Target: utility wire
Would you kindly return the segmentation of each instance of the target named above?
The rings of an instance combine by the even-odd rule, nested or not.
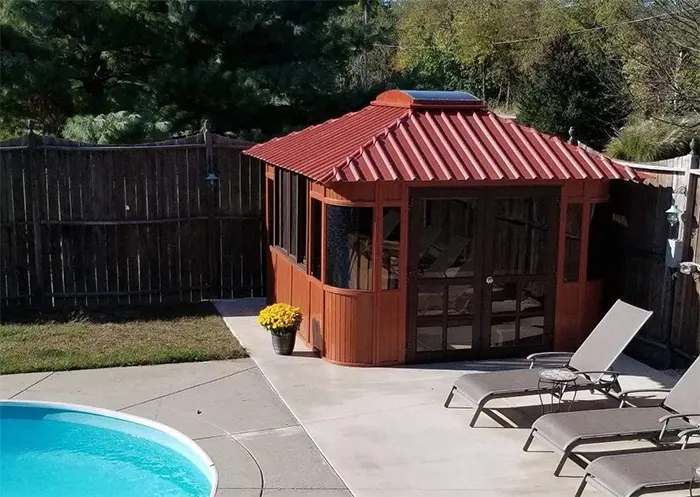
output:
[[[613,28],[620,26],[634,24],[670,16],[682,13],[700,10],[700,6],[698,6],[665,13],[616,23],[566,32],[569,35],[575,35],[588,32],[597,31]],[[491,43],[494,46],[523,43],[526,42],[554,38],[563,33],[556,33],[558,34],[545,35],[534,37],[508,40]],[[374,46],[380,46],[390,48],[394,48],[402,50],[407,49],[423,49],[434,48],[431,46],[425,46],[415,45],[409,46],[385,44],[377,44]]]

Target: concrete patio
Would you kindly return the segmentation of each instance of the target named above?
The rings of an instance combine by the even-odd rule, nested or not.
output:
[[[552,473],[558,457],[537,441],[528,453],[521,451],[530,425],[541,414],[538,397],[516,398],[493,404],[497,409],[481,417],[475,429],[467,427],[471,413],[457,396],[450,410],[442,406],[453,380],[463,373],[522,367],[523,361],[512,360],[430,365],[396,368],[352,368],[333,365],[318,358],[298,340],[294,356],[276,356],[272,351],[269,334],[256,323],[256,312],[265,304],[262,300],[218,301],[217,306],[229,327],[247,349],[264,374],[353,494],[357,497],[453,497],[461,496],[498,497],[522,496],[561,497],[573,495],[583,473],[579,465],[569,462],[558,479]],[[612,367],[627,374],[621,381],[624,389],[671,387],[677,380],[624,356]],[[644,441],[604,446],[588,446],[582,456],[592,458],[609,451],[648,448],[652,445]],[[576,409],[618,405],[602,397],[580,392]],[[687,490],[662,494],[670,496],[688,496]],[[589,488],[583,495],[599,495]]]
[[[0,398],[70,402],[112,409],[156,420],[178,429],[195,440],[212,458],[218,469],[220,480],[218,497],[258,497],[262,495],[278,497],[347,497],[351,495],[299,424],[279,398],[251,359],[233,361],[197,363],[0,376]]]

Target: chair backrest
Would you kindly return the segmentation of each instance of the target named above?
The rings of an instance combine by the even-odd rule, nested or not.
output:
[[[609,368],[636,334],[651,316],[652,312],[634,306],[618,300],[611,308],[571,358],[568,366],[579,371],[603,371]],[[598,381],[603,375],[601,374],[591,375],[591,380]]]
[[[700,414],[700,358],[699,356],[675,385],[664,401],[664,405],[677,413]]]

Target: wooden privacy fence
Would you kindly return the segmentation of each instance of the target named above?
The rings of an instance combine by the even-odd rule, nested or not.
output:
[[[259,162],[241,153],[251,144],[206,132],[171,141],[139,145],[94,145],[32,134],[0,143],[0,303],[6,306],[40,307],[68,307],[191,301],[203,299],[264,296],[266,235],[263,214],[263,168]]]
[[[692,153],[687,156],[652,164],[637,164],[636,168],[648,179],[642,184],[627,182],[613,182],[611,189],[613,209],[613,229],[610,249],[613,256],[609,281],[605,282],[610,304],[616,297],[653,311],[653,316],[631,344],[628,352],[648,363],[659,368],[685,367],[700,354],[700,278],[696,275],[683,275],[675,268],[668,268],[665,261],[669,239],[679,238],[684,240],[683,261],[700,262],[700,235],[697,230],[700,217],[700,190],[698,186],[699,156]],[[675,202],[682,210],[687,205],[689,216],[684,224],[671,227],[665,211]]]

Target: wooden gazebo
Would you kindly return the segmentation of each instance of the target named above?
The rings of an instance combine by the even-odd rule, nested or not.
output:
[[[633,171],[581,146],[539,133],[489,111],[483,102],[464,92],[391,91],[380,94],[374,102],[361,110],[253,147],[244,152],[266,162],[267,222],[270,244],[269,299],[299,305],[306,315],[299,334],[327,360],[346,365],[394,365],[403,363],[516,356],[538,351],[572,349],[583,340],[601,314],[601,274],[606,261],[606,232],[613,218],[607,205],[610,180],[637,178]]]

